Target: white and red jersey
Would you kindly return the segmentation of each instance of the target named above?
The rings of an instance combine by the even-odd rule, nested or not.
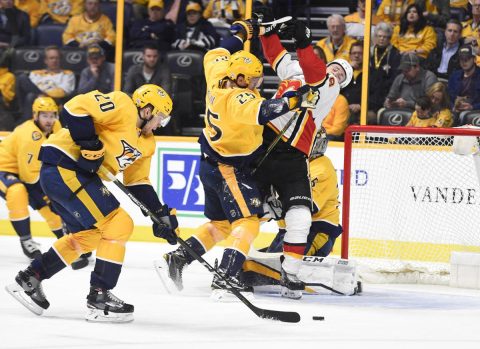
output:
[[[315,110],[302,110],[296,120],[286,131],[282,137],[283,140],[304,153],[308,156],[314,141],[316,133],[319,130],[324,119],[329,113],[340,91],[340,86],[335,76],[326,73],[326,64],[316,56],[311,46],[297,50],[298,60],[294,60],[288,52],[283,47],[278,36],[275,34],[267,37],[261,37],[262,46],[264,54],[271,66],[282,81],[274,98],[279,98],[286,92],[290,90],[296,90],[301,86],[305,84],[318,88],[320,97]],[[291,111],[269,122],[267,126],[279,134],[296,112]]]

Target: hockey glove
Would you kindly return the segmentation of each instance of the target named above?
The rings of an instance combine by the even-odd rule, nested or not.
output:
[[[177,243],[177,234],[178,222],[175,214],[175,210],[173,209],[170,210],[167,205],[163,205],[160,209],[155,212],[156,216],[162,221],[163,225],[159,225],[154,222],[152,228],[154,236],[165,239],[169,244],[174,245]]]
[[[77,143],[80,145],[80,156],[77,162],[77,165],[81,170],[90,174],[93,174],[97,172],[104,160],[105,149],[103,144],[98,138],[92,141],[81,141]]]
[[[244,40],[249,40],[258,37],[259,33],[259,26],[257,20],[253,19],[248,19],[250,20],[241,20],[233,22],[233,23],[230,28],[232,35],[240,34],[243,36]]]
[[[289,110],[293,110],[300,107],[304,107],[304,102],[307,98],[307,96],[310,92],[310,88],[308,85],[304,85],[295,91],[288,91],[283,94],[282,97],[283,98],[287,101]],[[309,107],[309,108],[314,109],[314,106],[313,108]]]
[[[286,23],[283,23],[278,30],[279,36],[283,39],[293,39],[296,49],[302,49],[308,47],[311,43],[311,32],[309,28],[301,21],[300,21],[294,19]]]
[[[276,33],[277,24],[265,25],[265,26],[261,24],[274,21],[274,17],[272,9],[262,4],[254,7],[254,12],[251,16],[257,20],[260,27],[259,31],[259,35],[269,36]]]

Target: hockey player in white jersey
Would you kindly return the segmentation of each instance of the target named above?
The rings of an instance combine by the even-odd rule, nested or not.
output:
[[[341,89],[349,84],[353,74],[353,70],[349,63],[341,59],[335,60],[327,65],[315,55],[311,46],[311,32],[301,21],[293,20],[287,24],[283,24],[279,31],[283,38],[294,40],[298,60],[294,60],[281,44],[279,36],[273,31],[261,37],[261,41],[265,57],[282,81],[276,95],[283,96],[290,91],[294,92],[306,84],[317,90],[307,98],[311,104],[316,103],[316,108],[308,109],[304,108],[291,112],[268,123],[264,130],[264,143],[265,149],[281,135],[281,140],[262,160],[256,171],[256,178],[264,189],[273,185],[277,191],[285,212],[286,233],[284,238],[281,274],[282,296],[297,299],[301,298],[305,284],[297,277],[305,251],[307,238],[312,221],[312,203],[308,164],[308,158],[317,132],[320,128],[323,120],[329,112]],[[273,20],[267,8],[255,14],[266,22]],[[289,127],[284,129],[294,117]],[[277,176],[270,176],[273,172]]]

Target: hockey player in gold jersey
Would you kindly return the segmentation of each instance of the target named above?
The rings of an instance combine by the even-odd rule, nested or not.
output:
[[[32,239],[30,227],[30,217],[28,209],[29,205],[40,213],[56,236],[60,238],[64,235],[62,227],[62,219],[52,211],[49,202],[42,189],[39,182],[41,162],[37,159],[41,146],[53,132],[58,132],[61,126],[58,120],[58,107],[53,99],[49,97],[38,97],[33,104],[33,119],[26,121],[20,125],[0,143],[0,196],[5,199],[11,223],[20,239],[22,249],[26,256],[32,259],[41,253],[36,242]]]
[[[50,250],[34,260],[26,270],[20,271],[16,278],[17,284],[21,287],[18,293],[12,285],[10,293],[31,310],[40,315],[49,305],[42,290],[42,281],[51,277],[84,253],[96,250],[96,263],[90,279],[90,292],[87,297],[87,321],[132,322],[134,307],[122,301],[111,293],[119,278],[125,253],[125,245],[133,231],[133,222],[129,215],[119,206],[119,202],[102,183],[101,165],[114,175],[123,172],[123,181],[135,196],[141,198],[143,203],[165,223],[161,226],[153,224],[153,235],[165,238],[172,244],[176,243],[177,220],[166,205],[161,204],[149,180],[151,158],[155,151],[155,143],[152,129],[168,124],[172,107],[171,98],[160,86],[146,84],[134,91],[132,98],[120,91],[104,94],[98,91],[94,91],[76,96],[64,105],[62,117],[68,127],[59,131],[42,146],[40,157],[43,163],[40,174],[41,185],[66,224],[71,233],[56,241]],[[30,297],[26,299],[22,291],[26,291]]]
[[[261,97],[258,90],[263,78],[263,65],[254,55],[241,49],[244,40],[249,39],[259,31],[249,20],[234,23],[232,28],[238,34],[222,41],[221,47],[210,51],[205,55],[204,64],[207,86],[205,128],[199,140],[202,156],[199,173],[205,192],[205,215],[210,221],[198,228],[194,235],[186,241],[198,254],[202,255],[220,241],[226,239],[226,248],[217,270],[241,291],[247,291],[237,277],[252,242],[259,232],[259,220],[258,215],[263,213],[262,199],[256,184],[251,175],[251,164],[261,151],[263,126],[268,122],[297,107],[308,90],[284,97],[268,100]],[[178,289],[182,288],[181,274],[183,267],[194,261],[181,246],[175,251],[165,255],[163,259],[158,261],[157,270],[162,278],[168,283],[173,279]],[[214,278],[212,285],[214,289],[214,296],[223,297],[224,280]]]

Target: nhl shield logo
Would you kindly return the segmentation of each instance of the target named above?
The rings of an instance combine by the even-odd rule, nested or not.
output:
[[[130,145],[125,141],[121,139],[121,143],[123,147],[123,151],[121,155],[116,157],[119,167],[121,171],[125,170],[125,169],[143,155],[142,154],[142,153],[135,148]]]

